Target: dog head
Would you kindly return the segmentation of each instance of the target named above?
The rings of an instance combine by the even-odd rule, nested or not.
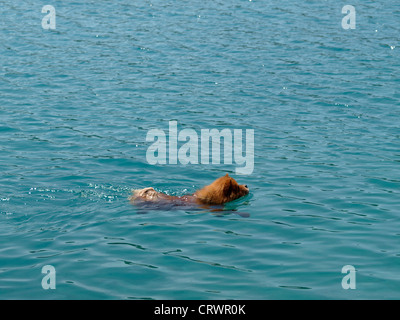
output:
[[[245,185],[239,185],[236,180],[232,178],[227,174],[226,175],[216,180],[211,184],[196,192],[195,195],[200,202],[206,204],[210,204],[219,205],[235,200],[248,194],[250,189]]]

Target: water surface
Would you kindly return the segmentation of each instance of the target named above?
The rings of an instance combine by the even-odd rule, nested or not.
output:
[[[57,16],[56,30],[42,30],[41,5],[34,1],[1,1],[0,33],[0,299],[400,299],[399,144],[400,5],[395,1],[353,1],[357,14],[357,29],[345,31],[341,26],[343,2],[319,1],[171,1],[53,1]],[[253,173],[247,176],[235,176],[235,165],[149,165],[146,160],[146,133],[153,128],[167,130],[170,119],[178,121],[179,129],[255,129],[255,165]],[[176,195],[193,192],[228,172],[251,189],[251,194],[227,208],[250,214],[247,218],[230,211],[222,215],[205,210],[168,210],[139,214],[127,199],[132,189],[152,186],[161,191]],[[341,269],[346,265],[353,265],[357,271],[357,290],[343,290]],[[57,271],[57,290],[42,290],[43,265],[53,265]]]

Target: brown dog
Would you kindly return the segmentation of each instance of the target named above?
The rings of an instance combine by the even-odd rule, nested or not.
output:
[[[249,192],[247,185],[240,185],[232,178],[227,173],[226,175],[216,180],[211,184],[196,192],[192,195],[187,195],[179,197],[157,192],[152,187],[138,190],[133,190],[133,194],[130,198],[130,200],[133,204],[148,203],[169,203],[179,205],[188,205],[192,204],[203,205],[222,205],[228,202],[235,200],[248,194]]]

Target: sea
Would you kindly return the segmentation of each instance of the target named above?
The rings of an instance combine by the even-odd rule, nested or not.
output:
[[[316,1],[216,0],[190,1],[154,0],[22,1],[1,0],[0,17],[0,299],[78,300],[273,300],[400,299],[400,2],[393,0]],[[242,166],[234,161],[200,163],[149,163],[147,154],[152,143],[147,136],[153,129],[167,133],[171,120],[182,130],[199,133],[204,129],[254,131],[253,170],[241,175],[236,170]],[[227,204],[222,210],[179,208],[141,212],[128,200],[132,190],[153,186],[157,191],[179,196],[192,193],[227,173],[250,190],[250,195]]]

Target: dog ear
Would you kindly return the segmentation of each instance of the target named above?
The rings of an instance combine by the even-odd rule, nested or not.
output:
[[[226,173],[225,177],[229,177],[229,175],[230,174]]]
[[[224,197],[228,197],[232,194],[233,184],[231,179],[229,179],[229,180],[225,182],[224,189],[222,191],[224,195]],[[225,175],[228,176],[228,174]]]

